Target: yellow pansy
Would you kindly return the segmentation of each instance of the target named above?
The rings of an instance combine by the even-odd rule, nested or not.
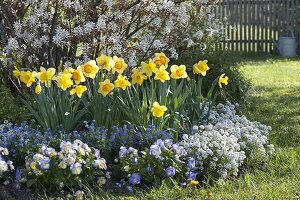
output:
[[[71,90],[70,91],[70,95],[74,95],[76,92],[76,95],[80,98],[81,98],[83,93],[87,90],[87,87],[86,86],[78,85],[76,87]]]
[[[114,88],[114,84],[109,81],[111,80],[107,79],[105,81],[101,82],[99,82],[99,87],[98,92],[102,94],[103,96],[107,96],[107,94],[111,92]]]
[[[144,73],[149,77],[153,74],[151,73],[155,73],[157,70],[156,65],[151,58],[150,60],[149,58],[149,62],[148,63],[142,62],[141,61],[142,68],[142,72]]]
[[[207,65],[208,61],[206,60],[202,61],[197,62],[199,63],[194,64],[193,69],[193,73],[196,74],[200,74],[200,73],[204,76],[206,75],[206,71],[209,70],[208,63]]]
[[[78,66],[77,69],[70,69],[70,71],[72,75],[72,79],[77,85],[83,82],[85,82],[85,80],[86,80],[82,71],[82,67],[80,66]]]
[[[51,81],[54,75],[56,70],[54,69],[56,68],[48,68],[47,71],[44,67],[40,67],[40,71],[41,72],[37,73],[37,78],[42,82],[40,83],[45,83],[46,88],[47,87],[50,87],[51,83]]]
[[[168,73],[165,69],[165,67],[163,64],[156,72],[154,79],[157,80],[159,80],[164,83],[166,80],[170,80],[170,77]]]
[[[97,58],[96,59],[97,63],[101,69],[102,66],[103,68],[104,69],[108,71],[110,71],[112,67],[111,63],[112,57],[102,54],[103,55],[101,55]]]
[[[123,58],[120,58],[116,56],[113,56],[113,58],[110,63],[111,63],[112,67],[112,73],[119,72],[117,73],[122,74],[127,67],[128,65],[125,63]]]
[[[21,82],[25,83],[27,87],[30,87],[35,80],[36,72],[32,72],[28,71],[24,72],[25,71],[21,71],[20,74],[20,78]]]
[[[85,76],[93,79],[95,78],[97,73],[98,73],[99,69],[99,67],[97,65],[95,60],[91,60],[87,62],[81,66],[83,72]]]
[[[119,74],[116,81],[114,83],[116,88],[117,87],[122,88],[123,90],[127,89],[125,88],[132,85],[131,84],[128,80],[126,80],[124,76],[121,75],[123,74]]]
[[[172,65],[171,68],[171,78],[176,79],[185,78],[189,77],[188,76],[186,72],[186,66],[184,65],[176,66],[178,65]]]
[[[222,88],[222,84],[227,85],[228,85],[228,83],[229,77],[227,76],[224,75],[226,74],[222,74],[219,78],[218,83],[219,83],[219,87]]]
[[[151,111],[153,115],[154,116],[159,118],[163,116],[165,112],[166,110],[167,112],[167,108],[166,106],[162,106],[157,102],[155,101],[153,104],[152,109],[151,107]]]
[[[167,67],[169,62],[169,58],[167,57],[166,56],[163,52],[159,53],[155,53],[155,59],[154,57],[153,61],[156,65],[157,69],[158,68],[162,65],[166,66]]]
[[[143,81],[147,79],[147,76],[146,76],[142,73],[136,68],[135,67],[132,71],[133,74],[131,75],[132,79],[132,84],[137,84],[141,85],[143,82]]]
[[[38,94],[40,94],[42,90],[42,88],[40,84],[39,84],[37,85],[36,85],[35,89],[35,93]]]
[[[200,183],[196,180],[190,180],[189,184],[193,186],[196,186]]]
[[[31,162],[30,164],[30,168],[33,170],[35,170],[37,165],[37,163],[35,162]]]
[[[20,72],[21,73],[18,69],[14,69],[16,70],[13,70],[13,76],[17,78],[21,77],[20,76]]]
[[[71,78],[72,78],[72,74],[70,73],[61,73],[56,77],[53,79],[57,81],[58,88],[59,87],[64,90],[65,90],[72,86],[73,84],[73,82]]]

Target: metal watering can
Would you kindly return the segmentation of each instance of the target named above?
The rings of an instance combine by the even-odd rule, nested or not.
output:
[[[279,52],[281,56],[286,57],[295,57],[296,55],[297,44],[296,39],[292,30],[290,28],[289,30],[291,34],[291,37],[284,36],[280,36],[278,40],[278,42],[277,43],[275,39],[274,42],[274,44],[277,49]]]

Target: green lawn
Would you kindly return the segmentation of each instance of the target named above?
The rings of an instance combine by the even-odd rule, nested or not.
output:
[[[189,188],[185,189],[178,187],[170,188],[163,186],[153,189],[148,192],[141,193],[131,196],[123,196],[122,199],[300,199],[300,99],[300,60],[290,60],[275,58],[263,58],[252,59],[253,61],[244,61],[239,63],[239,66],[246,77],[250,79],[253,85],[253,89],[246,108],[246,116],[252,120],[259,121],[273,127],[270,137],[271,141],[275,144],[276,150],[276,154],[267,165],[258,170],[257,169],[246,173],[245,175],[235,179],[223,181],[217,181],[213,186],[196,189]],[[119,197],[108,196],[105,199],[109,198],[114,199]]]

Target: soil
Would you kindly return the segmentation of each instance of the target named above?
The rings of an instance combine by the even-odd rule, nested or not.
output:
[[[31,191],[30,190],[26,188],[16,189],[14,186],[10,185],[8,186],[0,186],[0,200],[34,200],[38,199],[36,195],[33,195]]]

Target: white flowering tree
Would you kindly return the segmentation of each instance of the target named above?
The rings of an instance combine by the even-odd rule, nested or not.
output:
[[[135,66],[158,50],[168,52],[170,57],[176,58],[178,48],[197,44],[202,41],[203,36],[210,34],[214,25],[206,22],[214,18],[210,8],[218,0],[101,0],[29,0],[25,1],[19,0],[1,0],[0,5],[0,31],[1,43],[0,47],[1,53],[0,68],[3,74],[9,75],[14,67],[36,69],[42,66],[46,68],[53,67],[59,68],[66,67],[75,67],[90,59],[93,59],[101,54],[116,55],[126,58],[129,66]],[[205,30],[211,30],[208,34]]]

